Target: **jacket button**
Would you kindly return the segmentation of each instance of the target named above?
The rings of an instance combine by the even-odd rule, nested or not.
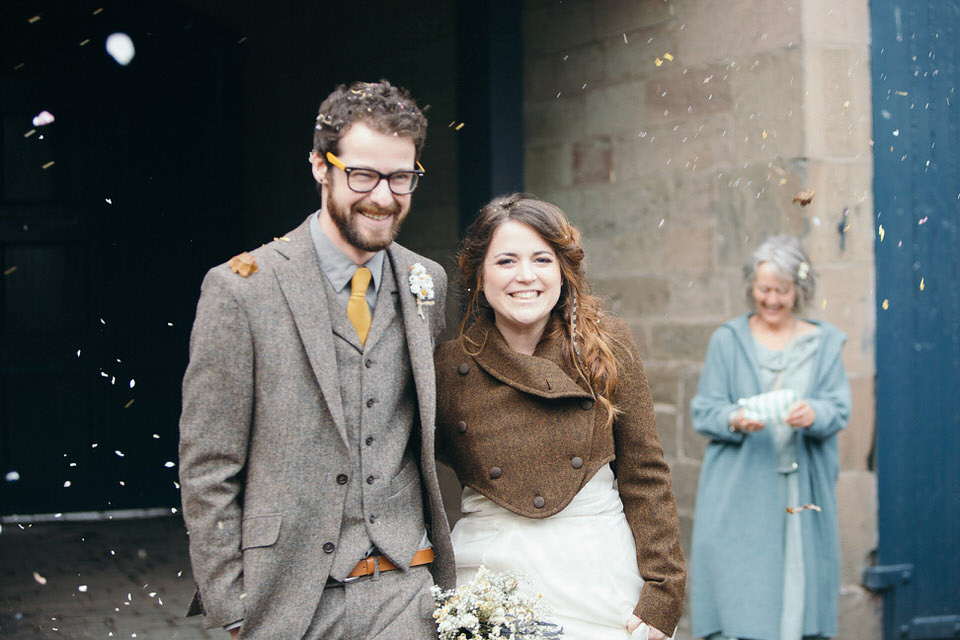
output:
[[[571,464],[574,469],[580,469],[583,465],[583,460],[579,457],[573,457],[571,460]]]
[[[374,362],[370,359],[366,359],[364,363],[364,366],[369,369],[370,368],[372,367],[373,363]]]
[[[369,446],[373,444],[374,440],[375,439],[371,436],[368,436],[365,441],[366,445]]]
[[[371,398],[366,401],[366,405],[368,408],[373,406],[374,402],[375,404],[375,399]]]
[[[541,496],[536,496],[534,499],[533,503],[536,509],[537,508],[543,508],[545,504],[545,499]]]
[[[466,375],[469,371],[469,366],[465,361],[458,366],[458,372],[462,375]]]
[[[502,476],[502,472],[501,468],[497,467],[493,467],[490,471],[490,475],[491,479],[496,479]]]
[[[376,519],[376,516],[372,514],[369,517],[369,522],[371,523],[375,523]]]
[[[348,480],[348,476],[345,474],[339,474],[336,479],[337,483],[341,485],[347,484]]]
[[[324,543],[322,548],[325,553],[330,554],[335,550],[335,546],[334,543],[330,542],[325,542],[327,543]]]
[[[375,480],[374,475],[373,477],[372,475],[367,477],[366,482],[369,484],[373,484]]]
[[[592,409],[594,405],[594,401],[590,399],[584,399],[581,403],[581,408],[584,410],[588,410]]]
[[[457,424],[457,431],[462,434],[466,432],[467,428],[465,421],[459,421]]]

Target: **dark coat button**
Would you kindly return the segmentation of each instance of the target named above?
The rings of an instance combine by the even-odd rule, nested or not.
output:
[[[373,406],[374,402],[375,404],[375,399],[371,398],[366,401],[366,405],[368,408]]]
[[[371,445],[373,444],[374,440],[375,439],[371,436],[368,436],[365,441],[366,445],[370,446]]]
[[[325,553],[330,554],[335,550],[335,546],[334,543],[330,542],[325,542],[327,543],[324,543],[322,548]]]
[[[348,481],[348,476],[345,474],[339,474],[336,479],[337,483],[343,485],[347,483]]]
[[[459,421],[457,424],[457,431],[462,434],[466,432],[467,428],[465,421]]]
[[[545,504],[545,499],[541,496],[536,496],[534,499],[533,503],[536,509],[537,508],[543,508]]]
[[[369,484],[373,484],[375,480],[374,475],[373,477],[372,475],[367,477],[366,482]]]
[[[462,375],[466,375],[469,371],[469,366],[465,361],[458,366],[458,372]]]
[[[374,362],[370,359],[366,359],[364,363],[365,367],[369,369],[370,368],[372,367],[373,363]]]
[[[571,464],[574,469],[580,469],[583,465],[583,460],[579,457],[573,457],[571,460]]]
[[[594,405],[594,401],[590,399],[585,399],[581,402],[581,406],[583,410],[588,410],[592,409]]]
[[[492,479],[496,479],[502,476],[502,472],[501,468],[497,467],[493,467],[490,471],[490,476]]]
[[[376,516],[372,514],[369,517],[369,522],[371,523],[375,523],[376,519]]]

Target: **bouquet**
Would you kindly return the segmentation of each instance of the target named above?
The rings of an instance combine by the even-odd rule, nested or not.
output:
[[[518,592],[518,575],[511,573],[492,573],[482,565],[471,582],[445,592],[435,585],[432,590],[436,604],[434,615],[440,640],[485,640],[496,638],[515,640],[545,640],[563,637],[562,628],[554,624],[542,621],[546,606],[539,596],[527,597]]]

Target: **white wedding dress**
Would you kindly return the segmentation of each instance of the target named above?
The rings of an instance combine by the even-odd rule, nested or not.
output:
[[[638,601],[643,583],[637,568],[634,538],[625,517],[612,470],[608,465],[598,471],[563,511],[544,519],[527,518],[504,509],[469,487],[464,488],[461,499],[462,517],[451,532],[456,561],[458,585],[469,582],[482,564],[493,572],[514,571],[522,574],[521,589],[527,595],[541,594],[550,609],[547,621],[563,626],[564,640],[647,640],[647,625],[643,624],[632,634],[626,630],[626,623]]]

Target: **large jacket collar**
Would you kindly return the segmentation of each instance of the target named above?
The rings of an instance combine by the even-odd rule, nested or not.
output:
[[[466,344],[477,364],[489,374],[504,383],[519,390],[545,398],[576,397],[591,398],[592,394],[575,381],[582,379],[563,354],[563,346],[559,340],[544,338],[538,345],[533,355],[520,354],[509,347],[499,330],[486,315],[482,315],[465,333]]]

